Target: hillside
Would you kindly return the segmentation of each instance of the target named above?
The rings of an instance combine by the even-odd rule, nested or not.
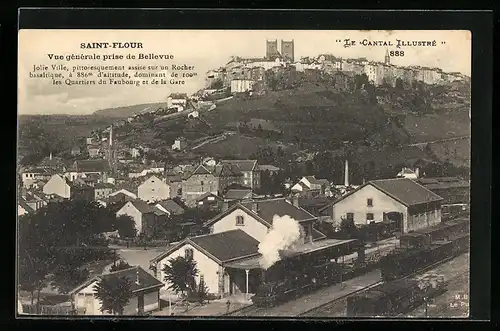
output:
[[[165,107],[165,103],[149,103],[145,104],[141,104],[129,106],[110,108],[99,110],[93,113],[93,116],[99,117],[103,117],[121,119],[125,119],[132,116],[148,111],[162,107]]]

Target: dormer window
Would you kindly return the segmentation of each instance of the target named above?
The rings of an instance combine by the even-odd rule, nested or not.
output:
[[[192,260],[193,258],[193,253],[194,253],[192,248],[186,248],[185,251],[185,259],[188,260]]]
[[[240,215],[238,216],[236,216],[236,225],[239,226],[243,226],[244,224],[244,217]]]

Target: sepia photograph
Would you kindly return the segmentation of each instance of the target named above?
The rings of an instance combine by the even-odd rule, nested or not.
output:
[[[53,30],[20,29],[18,53],[17,230],[17,318],[126,317],[285,318],[388,318],[427,319],[469,317],[469,275],[472,33],[462,30]]]

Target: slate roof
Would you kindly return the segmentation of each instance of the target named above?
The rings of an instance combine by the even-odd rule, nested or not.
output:
[[[327,185],[329,184],[328,180],[324,179],[316,179],[315,176],[305,176],[306,179],[313,185]]]
[[[219,197],[220,196],[214,194],[210,192],[208,192],[204,194],[197,198],[196,201],[200,201],[205,199],[206,198],[210,196],[212,196],[217,200],[223,200],[223,198]]]
[[[437,189],[461,188],[469,188],[470,184],[468,181],[453,177],[443,177],[439,178],[421,178],[417,180],[418,183],[424,186],[430,190]]]
[[[259,242],[255,239],[239,229],[228,231],[215,234],[195,237],[188,239],[201,248],[209,253],[220,261],[223,262],[252,255],[258,254],[258,248]]]
[[[96,281],[100,281],[100,279],[108,279],[112,277],[124,277],[128,279],[131,284],[131,288],[132,292],[139,292],[146,289],[150,289],[155,287],[159,288],[165,285],[162,282],[147,272],[142,268],[138,266],[135,266],[130,268],[109,273],[100,275],[95,277],[80,285],[70,292],[71,294],[78,293],[78,291]],[[139,284],[136,283],[137,279],[139,280]]]
[[[252,190],[235,189],[232,189],[228,190],[224,197],[225,199],[238,200],[250,198],[254,197],[253,196]]]
[[[257,160],[222,160],[219,162],[223,165],[226,164],[230,164],[234,165],[238,167],[240,171],[252,171],[256,170],[257,164]]]
[[[136,200],[130,201],[134,207],[142,213],[144,214],[147,213],[151,213],[155,211],[155,208],[144,201],[137,199]]]
[[[181,206],[171,199],[167,199],[169,200],[164,200],[157,203],[167,210],[172,214],[177,215],[183,214],[184,213],[184,209]]]
[[[72,169],[78,172],[105,172],[109,170],[109,166],[107,160],[101,159],[97,159],[99,160],[78,160],[74,162]]]
[[[294,206],[283,198],[279,199],[261,200],[250,202],[240,203],[245,207],[252,210],[252,204],[255,203],[257,204],[257,214],[263,219],[272,225],[273,216],[277,215],[282,216],[287,215],[300,222],[301,221],[315,219],[316,217],[303,209],[299,207]]]
[[[27,213],[31,213],[35,212],[35,210],[27,204],[26,200],[24,198],[20,197],[18,200],[18,205],[20,205]]]
[[[258,170],[263,171],[267,171],[265,170],[272,171],[280,171],[281,169],[273,165],[258,165]]]
[[[434,193],[425,187],[410,179],[402,178],[398,178],[394,179],[389,179],[375,180],[368,182],[370,184],[407,206],[417,205],[430,202],[441,201],[442,197]]]
[[[206,166],[200,164],[191,174],[191,176],[194,175],[205,175],[212,174],[212,170],[211,172]]]

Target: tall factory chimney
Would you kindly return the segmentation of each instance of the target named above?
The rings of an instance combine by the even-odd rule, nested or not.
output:
[[[113,143],[113,124],[112,126],[111,124],[109,133],[108,152],[108,161],[110,169],[110,170],[114,176],[116,170],[115,168],[116,162],[115,157],[116,159],[115,151]]]
[[[344,182],[344,186],[347,187],[349,186],[349,166],[347,158],[345,161]]]

